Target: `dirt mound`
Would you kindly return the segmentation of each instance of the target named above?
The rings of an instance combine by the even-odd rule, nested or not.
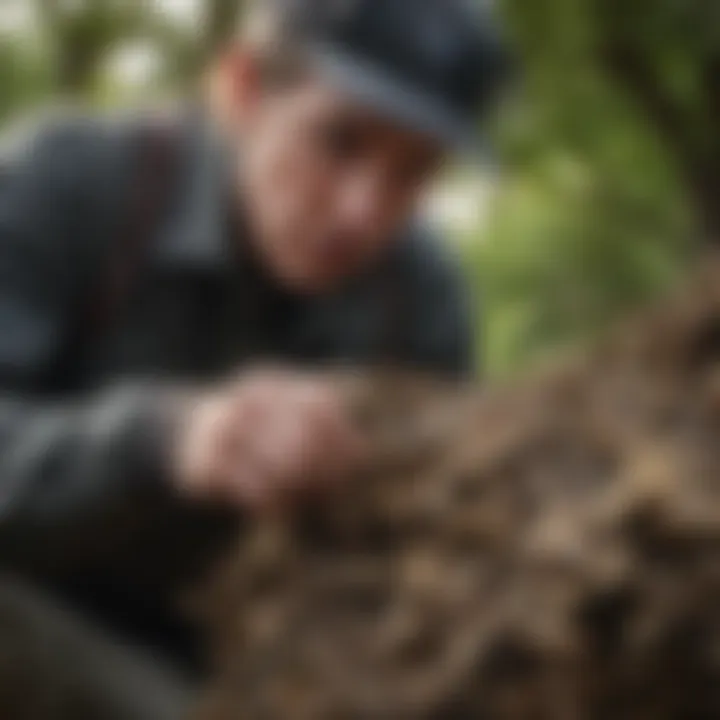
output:
[[[593,354],[565,368],[501,390],[437,386],[412,379],[390,378],[348,383],[362,419],[377,441],[375,461],[347,492],[281,522],[264,522],[253,528],[221,570],[207,601],[218,674],[197,720],[270,720],[539,719],[608,718],[679,719],[720,717],[720,265],[715,265],[683,295],[623,328]]]

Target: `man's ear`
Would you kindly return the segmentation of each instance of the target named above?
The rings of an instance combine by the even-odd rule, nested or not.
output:
[[[209,81],[209,96],[212,112],[217,121],[227,130],[237,130],[245,126],[259,99],[261,91],[261,80],[258,61],[252,55],[240,46],[230,46],[218,59],[211,70]]]

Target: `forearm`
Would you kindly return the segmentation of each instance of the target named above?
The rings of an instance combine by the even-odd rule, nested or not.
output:
[[[150,512],[157,503],[167,501],[170,494],[166,455],[172,430],[175,396],[169,389],[149,386],[125,386],[102,394],[82,403],[54,405],[0,398],[0,561],[35,568],[71,566],[106,542],[128,531],[127,519],[138,513]]]

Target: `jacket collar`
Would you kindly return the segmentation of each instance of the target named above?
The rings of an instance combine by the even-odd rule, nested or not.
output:
[[[172,194],[168,219],[155,246],[155,259],[162,264],[174,268],[205,271],[229,271],[237,264],[237,257],[231,246],[232,240],[229,219],[231,215],[229,207],[233,190],[231,159],[234,153],[228,152],[227,145],[206,117],[201,117],[196,113],[179,127],[177,177],[170,180],[179,183]]]

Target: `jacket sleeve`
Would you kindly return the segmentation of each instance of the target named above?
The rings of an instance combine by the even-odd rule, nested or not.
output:
[[[134,508],[143,507],[162,490],[162,434],[169,419],[172,391],[155,387],[118,386],[82,400],[46,397],[43,393],[43,380],[57,358],[77,295],[83,266],[81,239],[86,239],[92,187],[90,176],[98,148],[89,147],[83,127],[49,129],[0,157],[0,563],[41,568],[69,565],[100,545],[103,534],[122,532],[121,516]]]

